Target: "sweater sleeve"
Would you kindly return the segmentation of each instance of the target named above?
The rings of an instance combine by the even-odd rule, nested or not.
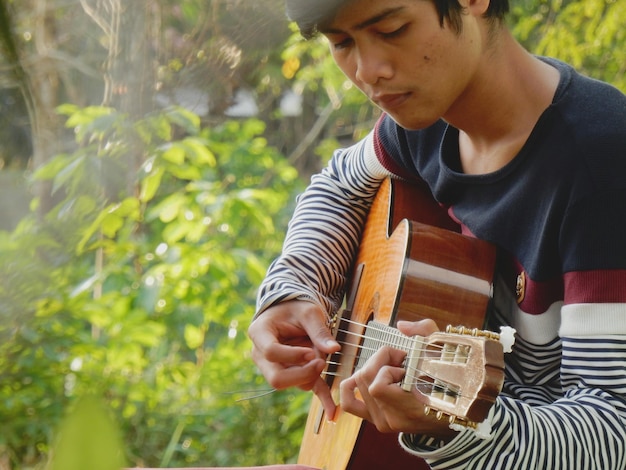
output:
[[[551,344],[553,350],[561,349],[560,364],[560,381],[562,392],[560,397],[539,399],[541,391],[546,388],[547,372],[542,372],[542,364],[549,351],[523,341],[513,347],[518,361],[527,370],[535,370],[537,380],[532,384],[520,382],[513,374],[508,373],[504,389],[517,391],[514,396],[504,394],[498,398],[487,419],[487,428],[491,428],[491,434],[484,440],[468,429],[462,432],[446,445],[425,436],[402,434],[400,438],[401,445],[409,452],[426,459],[433,469],[462,469],[505,468],[512,470],[534,468],[593,470],[611,469],[620,470],[626,469],[626,329],[624,325],[626,303],[581,303],[561,305],[562,320],[558,344]],[[521,400],[522,396],[534,398]]]
[[[349,148],[335,152],[328,165],[320,174],[313,176],[310,186],[298,198],[295,212],[290,222],[281,255],[272,263],[258,293],[257,302],[257,315],[276,303],[299,298],[317,303],[330,315],[340,306],[347,277],[358,247],[361,233],[371,203],[382,180],[391,174],[378,162],[373,142],[374,132],[360,142]]]

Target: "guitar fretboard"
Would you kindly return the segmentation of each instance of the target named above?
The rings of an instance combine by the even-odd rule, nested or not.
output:
[[[364,334],[359,356],[355,370],[359,370],[371,357],[377,351],[384,346],[389,346],[410,353],[415,347],[416,337],[410,337],[405,335],[395,328],[373,320],[367,323]]]

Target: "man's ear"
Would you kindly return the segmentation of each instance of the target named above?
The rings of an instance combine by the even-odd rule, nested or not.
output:
[[[490,5],[490,0],[460,0],[460,3],[463,7],[466,12],[475,16],[482,16],[486,14],[488,9]]]

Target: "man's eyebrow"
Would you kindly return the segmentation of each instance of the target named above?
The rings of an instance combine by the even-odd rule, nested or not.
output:
[[[382,11],[382,12],[355,25],[350,29],[362,30],[387,18],[405,9],[405,6],[399,6],[397,7],[393,7]],[[319,31],[323,34],[340,34],[346,31],[327,26],[320,26]]]

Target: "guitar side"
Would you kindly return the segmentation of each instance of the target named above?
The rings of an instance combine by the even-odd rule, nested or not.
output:
[[[362,326],[371,320],[394,326],[398,320],[417,320],[430,317],[441,326],[462,324],[471,328],[481,328],[492,296],[491,288],[495,266],[495,250],[487,243],[461,235],[450,230],[453,225],[447,215],[432,199],[427,189],[409,185],[400,181],[388,179],[381,186],[370,211],[362,237],[352,284],[347,297],[347,309],[351,322],[347,328],[357,338],[362,332]],[[395,434],[381,434],[371,424],[345,412],[339,406],[332,422],[326,418],[318,398],[313,398],[297,463],[304,464],[327,470],[408,468],[420,470],[429,468],[424,461],[401,451]],[[340,362],[335,373],[338,377],[349,377],[353,372],[356,361],[348,359]],[[356,358],[359,345],[347,343],[342,350],[343,357]],[[339,401],[339,378],[329,381],[335,402]]]

